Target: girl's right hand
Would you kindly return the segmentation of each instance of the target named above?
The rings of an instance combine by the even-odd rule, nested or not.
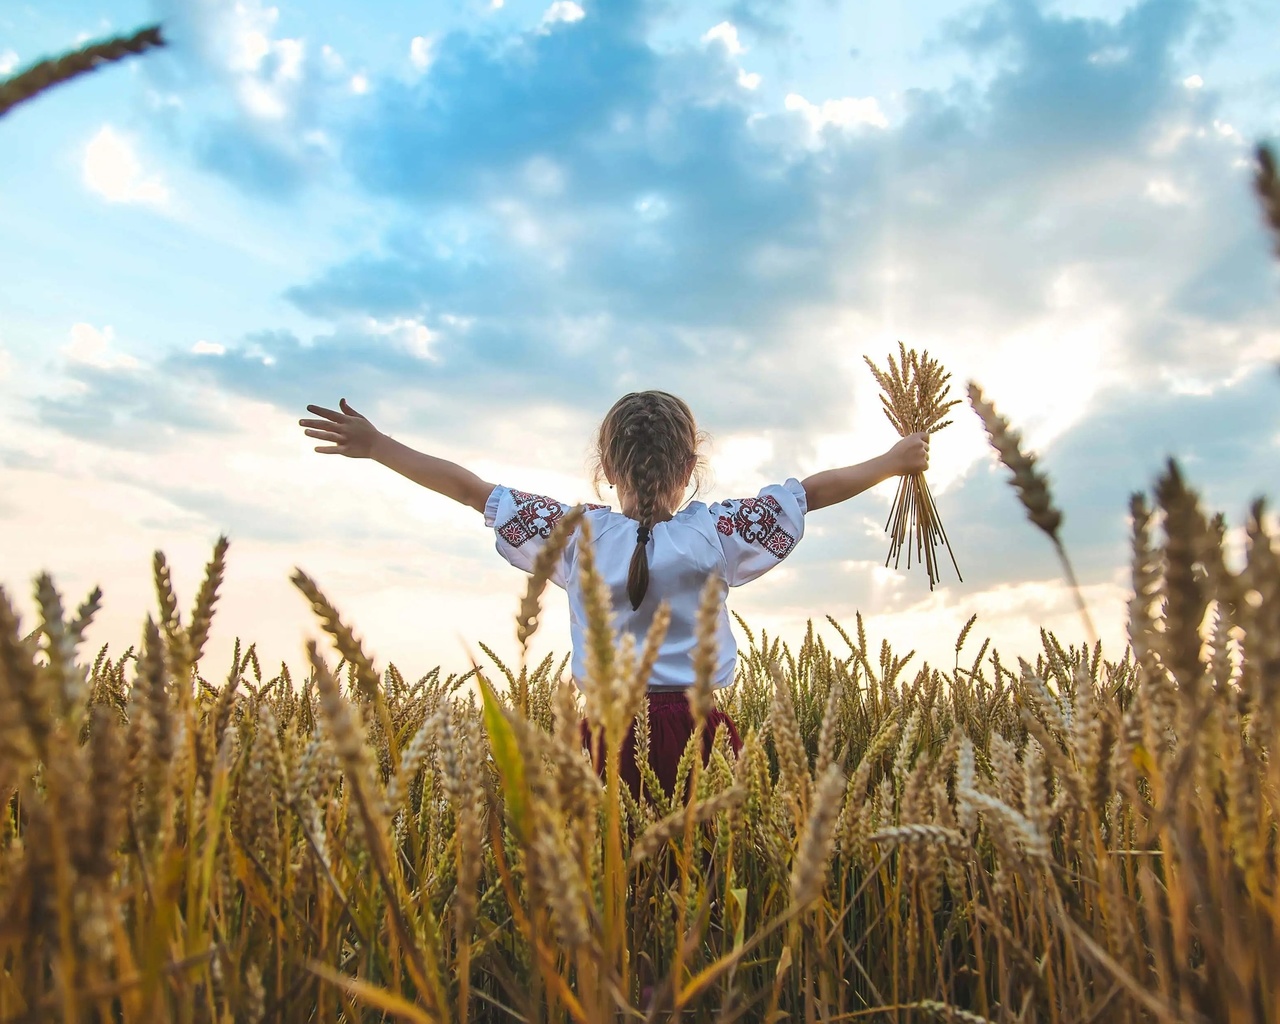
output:
[[[316,447],[314,451],[324,454],[339,454],[354,458],[368,458],[372,455],[375,442],[382,436],[369,420],[352,408],[343,397],[340,401],[340,412],[315,405],[308,405],[306,409],[324,419],[303,419],[299,421],[307,436],[329,442],[329,445]]]

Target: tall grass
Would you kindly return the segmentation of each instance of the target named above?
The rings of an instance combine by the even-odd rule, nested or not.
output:
[[[636,802],[619,782],[618,747],[640,700],[650,654],[612,636],[603,602],[594,602],[586,701],[560,679],[563,663],[481,667],[408,681],[392,666],[377,671],[351,629],[312,579],[294,576],[335,650],[309,647],[306,671],[263,670],[252,647],[238,649],[224,679],[210,681],[200,657],[227,551],[220,543],[186,625],[161,556],[155,561],[158,607],[138,650],[81,663],[75,655],[99,597],[69,615],[47,576],[37,582],[39,620],[30,636],[0,593],[0,1020],[595,1021],[685,1016],[691,1020],[1280,1021],[1280,899],[1276,852],[1280,777],[1275,758],[1280,671],[1280,556],[1259,504],[1249,517],[1246,565],[1233,573],[1223,553],[1223,531],[1171,463],[1153,494],[1133,499],[1132,653],[1109,661],[1097,644],[1066,644],[1044,632],[1040,650],[1011,662],[964,631],[951,669],[920,664],[868,639],[861,616],[833,650],[812,627],[796,644],[749,631],[736,684],[717,695],[746,737],[738,759],[719,734],[705,768],[689,746],[674,799]],[[580,749],[578,722],[585,706],[608,767],[603,784]],[[710,664],[714,598],[705,607],[698,665]],[[524,639],[537,624],[538,577],[520,611]],[[702,715],[713,698],[703,669],[691,698]]]

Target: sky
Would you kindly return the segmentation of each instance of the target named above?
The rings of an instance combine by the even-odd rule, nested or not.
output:
[[[56,89],[0,118],[0,580],[31,624],[34,574],[51,571],[70,606],[99,584],[106,599],[88,646],[135,644],[152,607],[151,552],[164,550],[187,608],[218,535],[231,536],[229,564],[204,675],[224,672],[235,636],[296,667],[317,625],[287,575],[303,567],[348,617],[380,663],[394,661],[406,675],[465,669],[479,642],[514,660],[514,616],[526,579],[501,559],[480,516],[368,462],[316,455],[296,423],[308,404],[348,400],[386,433],[495,481],[571,501],[594,500],[587,463],[595,428],[615,398],[631,389],[662,388],[685,397],[711,439],[705,500],[752,495],[764,485],[877,456],[896,441],[862,357],[882,364],[900,340],[941,360],[960,399],[973,379],[1021,431],[1048,474],[1084,597],[1110,655],[1123,651],[1130,493],[1150,488],[1170,456],[1238,534],[1250,501],[1280,482],[1280,273],[1250,190],[1252,146],[1280,135],[1280,28],[1262,0],[1000,0],[873,5],[827,0],[484,0],[276,3],[253,0],[71,0],[56,4],[0,5],[0,76],[78,44],[161,21],[170,46]],[[933,442],[929,481],[964,580],[884,567],[892,483],[808,517],[803,541],[779,567],[729,597],[750,626],[798,643],[810,618],[839,647],[826,619],[865,618],[869,639],[950,667],[959,628],[976,613],[971,648],[990,635],[1006,657],[1034,657],[1043,625],[1071,643],[1086,637],[1049,542],[1027,522],[974,414],[963,403]],[[566,602],[554,592],[532,653],[568,652]]]

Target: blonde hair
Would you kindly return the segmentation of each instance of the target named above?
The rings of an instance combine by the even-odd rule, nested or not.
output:
[[[649,576],[647,541],[650,528],[671,509],[665,505],[682,492],[692,474],[700,490],[706,465],[699,450],[707,435],[699,431],[689,406],[681,399],[664,391],[646,391],[624,395],[612,406],[599,427],[595,453],[595,484],[598,494],[601,477],[607,476],[633,493],[636,501],[637,541],[630,567],[627,589],[633,610],[638,608],[647,591]]]

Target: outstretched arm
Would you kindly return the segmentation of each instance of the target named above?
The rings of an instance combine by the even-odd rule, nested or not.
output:
[[[308,410],[322,419],[304,419],[299,421],[306,435],[330,443],[314,448],[318,453],[343,455],[353,458],[371,458],[420,485],[483,512],[488,498],[494,487],[459,465],[415,450],[383,434],[342,398],[339,412],[310,404]]]
[[[924,472],[928,467],[928,434],[914,433],[902,439],[884,454],[852,466],[823,471],[808,477],[801,482],[807,497],[808,512],[844,501],[891,477]]]

